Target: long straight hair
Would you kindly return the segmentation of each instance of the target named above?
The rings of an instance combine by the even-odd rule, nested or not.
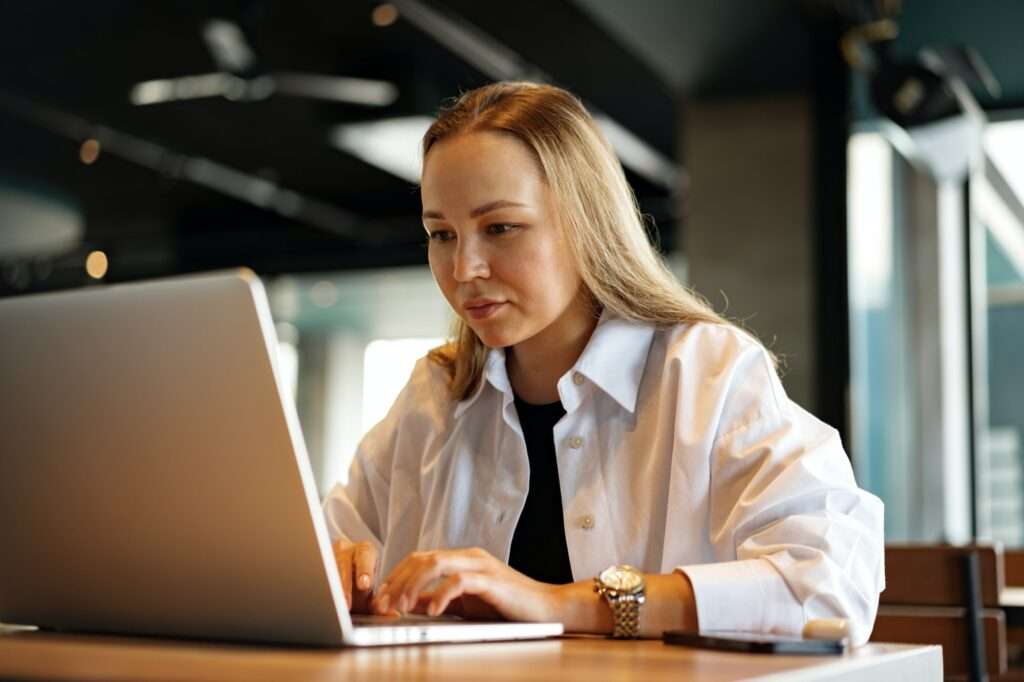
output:
[[[704,300],[678,282],[650,242],[635,197],[614,152],[578,98],[558,87],[524,82],[500,82],[469,91],[444,108],[424,136],[422,148],[424,164],[432,146],[447,138],[480,130],[508,134],[527,146],[537,161],[543,178],[554,195],[572,257],[597,314],[603,309],[626,319],[666,327],[681,323],[706,322],[728,325]],[[429,358],[448,370],[452,395],[458,400],[468,398],[480,381],[488,349],[464,320],[455,318],[451,342],[430,352]]]

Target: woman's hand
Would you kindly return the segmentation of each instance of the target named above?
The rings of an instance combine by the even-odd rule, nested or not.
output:
[[[501,618],[518,621],[559,621],[558,586],[538,582],[516,571],[483,549],[467,549],[414,552],[401,561],[381,584],[373,599],[373,608],[378,614],[419,612],[434,616],[446,611],[471,618]],[[441,581],[432,590],[427,590],[435,581]]]
[[[418,612],[433,616],[446,612],[469,618],[561,622],[568,632],[610,634],[614,624],[611,609],[603,597],[595,592],[593,579],[562,585],[555,585],[538,582],[516,571],[484,550],[468,549],[414,552],[398,564],[377,590],[372,601],[373,611],[382,614]],[[698,630],[695,596],[688,577],[681,570],[668,574],[645,574],[647,600],[640,612],[640,636],[657,638],[667,629]]]
[[[342,583],[346,601],[351,612],[370,613],[370,600],[373,589],[373,577],[375,573],[378,554],[376,547],[370,542],[353,543],[345,539],[339,539],[332,547]]]

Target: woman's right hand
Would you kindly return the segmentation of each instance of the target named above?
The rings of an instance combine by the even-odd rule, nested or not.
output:
[[[353,543],[345,539],[339,539],[332,547],[349,610],[356,613],[371,613],[371,600],[378,553],[376,547],[370,542]]]

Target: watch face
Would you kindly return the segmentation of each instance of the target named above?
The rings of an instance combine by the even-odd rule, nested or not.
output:
[[[640,589],[643,584],[643,578],[639,571],[630,566],[613,566],[603,572],[599,578],[602,584],[621,593],[631,593]]]

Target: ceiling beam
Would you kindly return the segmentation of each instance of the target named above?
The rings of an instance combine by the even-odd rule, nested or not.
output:
[[[418,0],[391,0],[402,17],[488,77],[497,81],[522,80],[540,83],[552,83],[553,79],[538,67],[530,63],[498,40],[465,20],[437,10]],[[587,107],[624,165],[649,181],[674,193],[686,179],[681,165],[670,159],[634,133],[588,103]]]

